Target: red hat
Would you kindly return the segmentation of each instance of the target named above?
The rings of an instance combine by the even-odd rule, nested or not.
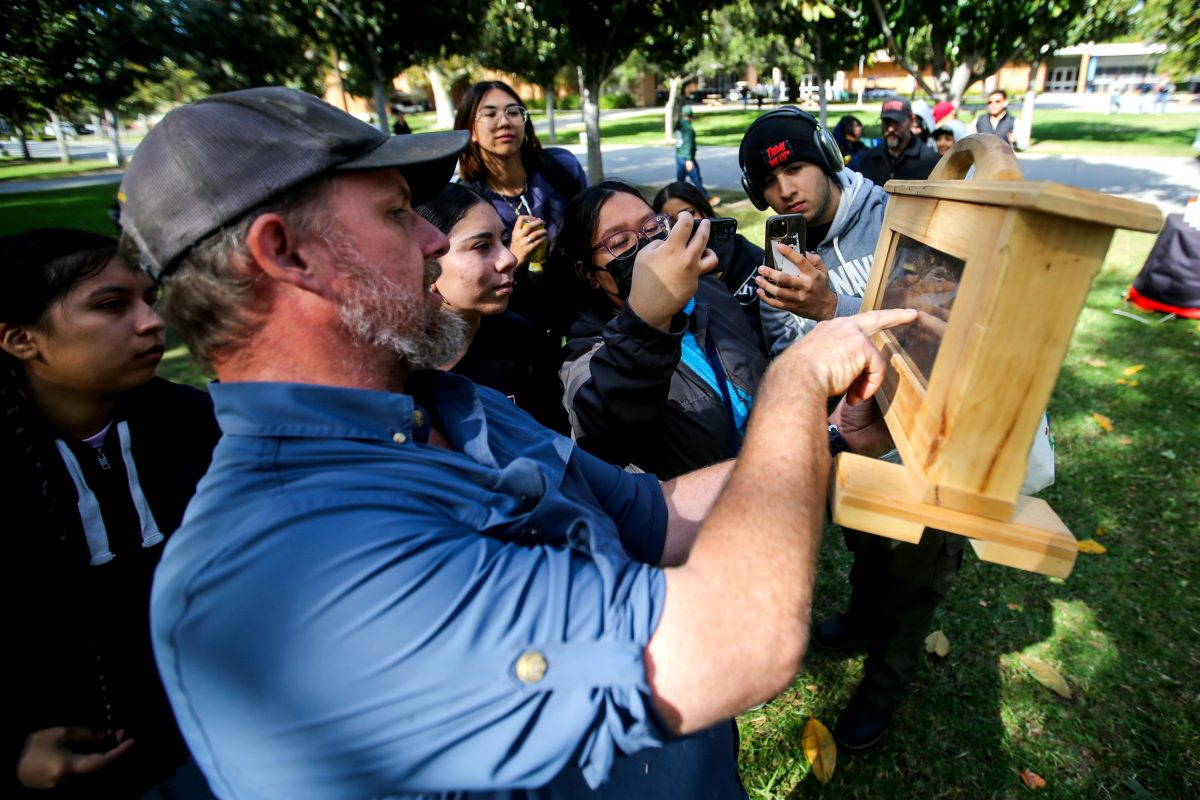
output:
[[[942,101],[935,104],[932,111],[935,123],[940,123],[945,117],[949,116],[955,112],[955,108],[954,104],[948,101]]]

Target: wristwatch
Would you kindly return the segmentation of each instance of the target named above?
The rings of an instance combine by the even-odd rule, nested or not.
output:
[[[850,450],[849,446],[836,425],[830,424],[827,429],[828,433],[828,444],[831,457],[835,457],[839,454]]]

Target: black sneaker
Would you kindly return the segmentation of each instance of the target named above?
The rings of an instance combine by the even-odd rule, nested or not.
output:
[[[821,649],[834,651],[851,649],[865,643],[866,637],[856,626],[852,624],[848,615],[842,614],[822,621],[811,630],[811,638],[814,645]]]
[[[888,730],[893,713],[892,709],[884,709],[866,700],[855,698],[839,718],[834,730],[834,736],[840,748],[850,752],[866,751],[878,744]]]

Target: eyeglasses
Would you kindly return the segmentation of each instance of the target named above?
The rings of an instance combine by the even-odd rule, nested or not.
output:
[[[657,213],[645,219],[639,230],[627,230],[617,231],[609,235],[592,248],[592,253],[604,248],[615,260],[623,260],[633,257],[640,247],[642,241],[648,242],[659,239],[664,239],[669,232],[670,224],[670,216],[665,213]]]
[[[986,102],[990,105],[993,104],[999,104],[1004,102],[1004,98],[997,98],[993,99],[990,99]]]
[[[478,110],[476,119],[485,123],[491,127],[498,125],[501,115],[514,125],[524,124],[528,118],[528,110],[524,107],[516,104],[512,104],[501,109],[491,106],[483,106]]]

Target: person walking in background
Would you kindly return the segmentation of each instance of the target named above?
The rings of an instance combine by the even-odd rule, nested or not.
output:
[[[675,127],[676,180],[681,182],[689,178],[702,193],[713,206],[720,204],[720,198],[712,196],[704,187],[699,165],[696,159],[697,147],[695,130],[693,124],[693,109],[691,105],[684,105],[681,110],[681,115]]]
[[[1001,137],[1011,145],[1015,146],[1016,137],[1015,130],[1015,119],[1007,112],[1008,100],[1006,92],[1001,89],[993,90],[988,96],[987,112],[976,119],[976,132],[993,134]]]
[[[1160,114],[1165,114],[1170,96],[1175,87],[1170,78],[1169,73],[1164,71],[1160,75],[1159,80],[1154,89],[1154,99],[1153,108],[1155,113]]]

